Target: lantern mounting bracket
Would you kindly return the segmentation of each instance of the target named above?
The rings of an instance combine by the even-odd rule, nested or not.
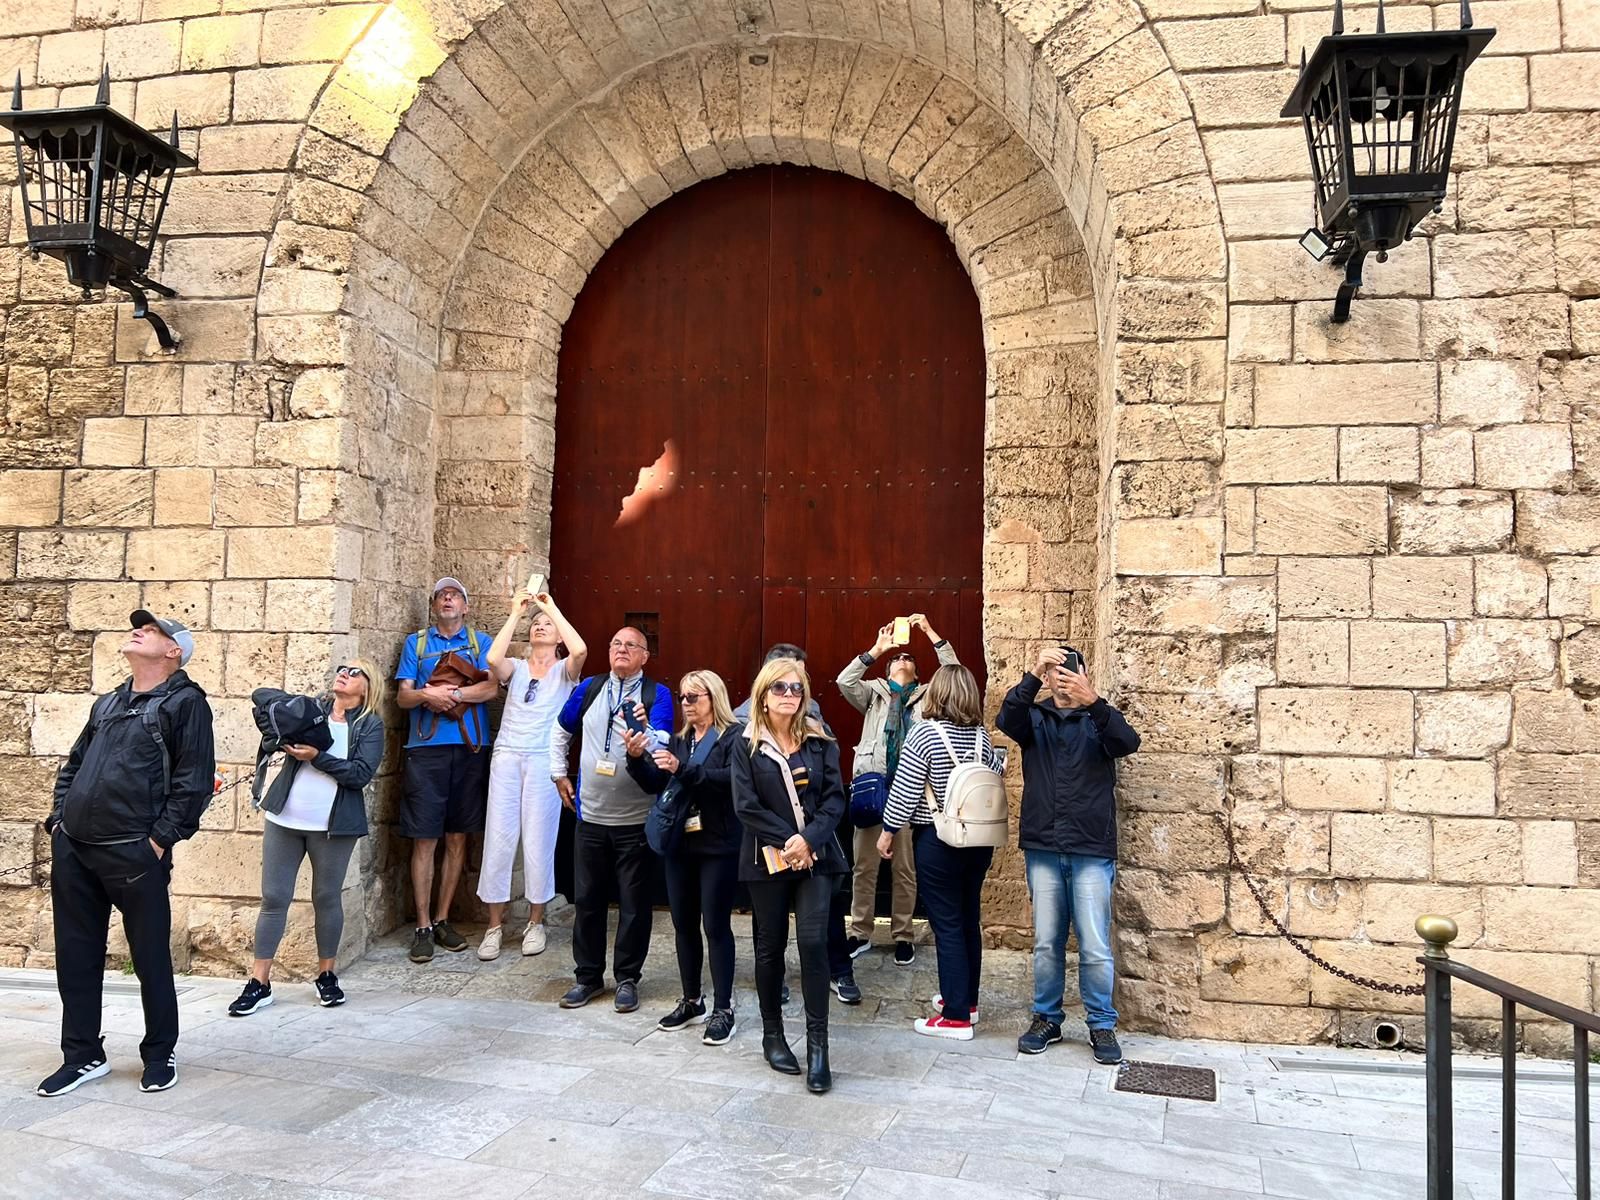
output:
[[[133,317],[145,320],[152,326],[162,351],[170,355],[176,351],[178,343],[165,321],[157,314],[150,311],[144,288],[148,288],[168,298],[175,296],[175,291],[145,277],[136,280],[110,279],[107,284],[127,294],[133,302]]]
[[[1350,255],[1345,263],[1345,277],[1337,292],[1331,322],[1337,324],[1342,324],[1349,320],[1352,303],[1362,285],[1362,268],[1368,249],[1357,247]]]

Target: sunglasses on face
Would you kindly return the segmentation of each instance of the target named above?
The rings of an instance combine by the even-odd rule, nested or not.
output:
[[[799,682],[787,682],[782,681],[772,684],[770,690],[773,695],[781,697],[788,696],[798,698],[804,695],[804,684]]]
[[[336,668],[336,676],[366,678],[366,672],[358,666],[346,665],[341,665]]]
[[[915,659],[913,655],[908,653],[900,653],[891,657],[890,664],[892,665],[901,661],[910,661],[914,663]]]
[[[701,700],[705,698],[706,693],[683,693],[680,697],[680,702],[685,706],[692,706],[698,704]]]

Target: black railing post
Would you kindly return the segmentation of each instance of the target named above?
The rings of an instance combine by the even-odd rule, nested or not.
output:
[[[1502,997],[1502,1200],[1515,1200],[1516,1148],[1517,1111],[1516,1106],[1516,1061],[1517,1045],[1516,1022],[1516,1002],[1508,997]]]
[[[1591,1180],[1589,1108],[1589,1043],[1588,1030],[1582,1027],[1574,1028],[1575,1115],[1576,1171],[1576,1194],[1579,1200],[1591,1200]]]
[[[1428,946],[1422,960],[1425,970],[1427,1160],[1428,1200],[1454,1200],[1453,1175],[1453,1143],[1451,979],[1438,965],[1448,960],[1447,948],[1458,932],[1455,922],[1445,917],[1423,916],[1416,921],[1415,927]]]

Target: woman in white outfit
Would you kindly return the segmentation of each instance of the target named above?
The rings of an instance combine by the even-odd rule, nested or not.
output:
[[[522,945],[523,955],[539,955],[546,947],[544,910],[554,893],[554,857],[562,805],[548,768],[550,729],[581,674],[588,648],[547,593],[518,592],[512,599],[510,614],[488,650],[487,663],[496,678],[508,691],[493,750],[478,895],[489,907],[489,924],[478,950],[479,959],[495,960],[502,950],[504,908],[510,899],[512,874],[519,837],[522,845],[525,894],[531,907]],[[526,657],[511,658],[507,652],[522,615],[532,612]],[[568,652],[564,659],[557,654],[563,644]]]

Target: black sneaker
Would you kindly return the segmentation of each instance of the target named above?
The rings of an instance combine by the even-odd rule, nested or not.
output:
[[[409,953],[410,961],[417,963],[426,963],[431,962],[434,954],[434,941],[432,928],[419,928],[415,930]]]
[[[618,982],[614,998],[614,1010],[620,1013],[630,1013],[638,1009],[639,1004],[637,990],[637,982]]]
[[[70,1092],[85,1083],[109,1074],[109,1064],[103,1059],[97,1059],[87,1063],[65,1064],[41,1082],[36,1089],[36,1094],[46,1097],[60,1096]]]
[[[704,1045],[719,1046],[727,1043],[735,1033],[737,1028],[734,1012],[730,1009],[716,1009],[711,1015],[701,1039]]]
[[[247,980],[239,997],[228,1008],[229,1015],[239,1017],[250,1015],[262,1007],[271,1006],[273,999],[270,983],[264,984],[252,977]]]
[[[707,1009],[702,998],[691,1000],[687,998],[682,999],[670,1013],[659,1020],[658,1028],[664,1031],[674,1031],[705,1022],[707,1018]],[[619,1004],[621,988],[619,985]]]
[[[338,983],[337,976],[331,971],[324,971],[317,976],[314,982],[318,997],[319,1004],[324,1007],[332,1007],[341,1005],[345,1003],[346,997]]]
[[[1029,1029],[1020,1036],[1017,1043],[1019,1052],[1027,1054],[1039,1054],[1044,1052],[1050,1044],[1057,1043],[1063,1040],[1060,1024],[1040,1014],[1034,1014]]]
[[[1090,1029],[1090,1043],[1095,1060],[1102,1065],[1113,1065],[1122,1061],[1122,1053],[1114,1029],[1108,1028]]]
[[[832,989],[840,1001],[844,1004],[853,1006],[861,1003],[862,993],[851,972],[847,972],[831,980]]]
[[[786,979],[783,983],[780,996],[780,1004],[785,1005],[789,1004],[791,999],[791,991]]]
[[[597,984],[590,985],[579,983],[562,996],[558,1002],[559,1006],[564,1009],[574,1009],[583,1007],[605,991],[604,986]]]
[[[139,1088],[143,1092],[155,1092],[167,1090],[176,1085],[177,1077],[175,1055],[169,1055],[167,1060],[145,1064]]]
[[[894,961],[896,965],[906,966],[912,964],[916,958],[913,943],[908,940],[896,940],[894,951]]]
[[[872,945],[870,939],[850,936],[846,940],[846,948],[849,958],[854,959],[869,951]]]
[[[435,923],[432,930],[433,938],[438,945],[450,952],[460,952],[468,949],[468,943],[446,920],[440,920]]]

